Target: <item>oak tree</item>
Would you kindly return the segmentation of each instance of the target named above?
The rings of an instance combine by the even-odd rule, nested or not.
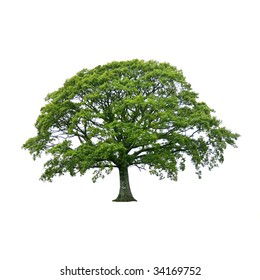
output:
[[[185,162],[188,158],[194,164],[196,172],[200,178],[202,168],[206,166],[211,169],[224,161],[224,151],[228,145],[236,147],[235,141],[240,136],[221,126],[221,122],[214,114],[214,110],[198,100],[198,94],[194,92],[181,71],[167,63],[161,63],[154,61],[135,60],[128,61],[114,62],[89,70],[84,69],[71,78],[65,81],[64,85],[56,91],[48,94],[46,98],[47,104],[41,108],[41,112],[35,124],[37,135],[29,139],[24,143],[23,148],[28,149],[34,160],[44,152],[50,156],[44,165],[44,171],[40,179],[51,181],[55,175],[62,175],[68,172],[72,177],[78,173],[82,175],[89,169],[94,169],[93,181],[100,177],[104,177],[104,173],[109,174],[113,168],[119,169],[120,185],[118,197],[113,201],[135,201],[130,189],[128,173],[128,167],[133,166],[146,170],[162,179],[166,177],[176,181],[178,172],[185,170]]]

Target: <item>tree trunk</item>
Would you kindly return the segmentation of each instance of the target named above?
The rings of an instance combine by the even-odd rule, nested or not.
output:
[[[131,192],[129,181],[128,171],[128,167],[126,166],[120,166],[122,167],[118,167],[119,171],[120,181],[120,188],[118,196],[115,200],[112,201],[119,202],[125,202],[136,201]]]

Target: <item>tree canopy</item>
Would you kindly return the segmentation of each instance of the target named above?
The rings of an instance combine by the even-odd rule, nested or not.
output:
[[[185,160],[190,159],[194,165],[197,175],[201,177],[201,169],[206,166],[211,169],[224,161],[224,151],[228,145],[236,147],[235,141],[240,136],[221,126],[221,122],[214,114],[214,110],[208,107],[206,103],[198,101],[198,94],[194,92],[181,71],[167,63],[161,63],[154,61],[135,60],[114,62],[91,69],[84,69],[71,78],[65,81],[64,85],[56,91],[49,93],[45,99],[47,103],[42,109],[35,125],[38,134],[24,142],[23,148],[28,149],[34,160],[44,152],[50,156],[44,166],[44,171],[40,179],[51,181],[55,175],[62,175],[68,172],[72,177],[78,173],[82,175],[89,169],[94,169],[93,181],[111,172],[113,168],[118,168],[120,176],[120,191],[116,201],[135,201],[131,193],[128,176],[128,166],[134,166],[146,170],[162,179],[166,177],[177,181],[178,172],[185,170]]]

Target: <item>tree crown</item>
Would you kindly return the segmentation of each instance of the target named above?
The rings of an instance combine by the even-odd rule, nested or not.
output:
[[[71,78],[65,81],[64,86],[46,96],[47,104],[41,108],[41,112],[35,124],[38,134],[27,140],[22,148],[28,149],[35,159],[45,152],[52,157],[44,164],[45,170],[40,179],[51,181],[55,175],[61,175],[68,172],[73,176],[78,173],[82,175],[89,169],[94,168],[94,180],[103,175],[102,171],[109,173],[115,167],[122,167],[135,166],[141,169],[147,169],[152,173],[162,178],[166,176],[173,180],[177,179],[178,171],[185,169],[185,161],[189,156],[196,169],[196,173],[200,176],[202,167],[207,166],[211,169],[224,161],[224,151],[228,145],[236,147],[235,142],[239,135],[221,126],[221,121],[214,116],[214,111],[203,102],[198,102],[198,94],[194,92],[181,71],[167,63],[161,63],[154,61],[131,60],[129,61],[113,62],[90,70],[84,69]]]

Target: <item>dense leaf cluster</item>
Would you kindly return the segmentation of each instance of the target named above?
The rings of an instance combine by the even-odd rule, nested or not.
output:
[[[40,156],[44,152],[51,155],[50,159],[45,163],[45,170],[41,179],[50,180],[56,175],[61,175],[68,172],[73,176],[78,173],[83,174],[89,169],[95,168],[94,180],[101,176],[103,171],[109,172],[115,167],[123,167],[136,166],[141,169],[146,169],[161,178],[168,177],[176,181],[179,170],[185,170],[185,160],[189,157],[194,164],[199,177],[201,173],[201,167],[207,166],[211,169],[224,161],[223,153],[228,144],[235,147],[235,140],[240,136],[221,126],[221,122],[213,115],[214,111],[203,102],[198,102],[198,94],[193,91],[190,84],[186,82],[182,72],[169,64],[150,61],[130,60],[132,61],[114,62],[90,70],[84,69],[65,82],[63,86],[56,91],[48,94],[46,98],[47,104],[43,107],[35,125],[38,132],[37,136],[30,139],[22,146],[30,151],[34,159]]]

